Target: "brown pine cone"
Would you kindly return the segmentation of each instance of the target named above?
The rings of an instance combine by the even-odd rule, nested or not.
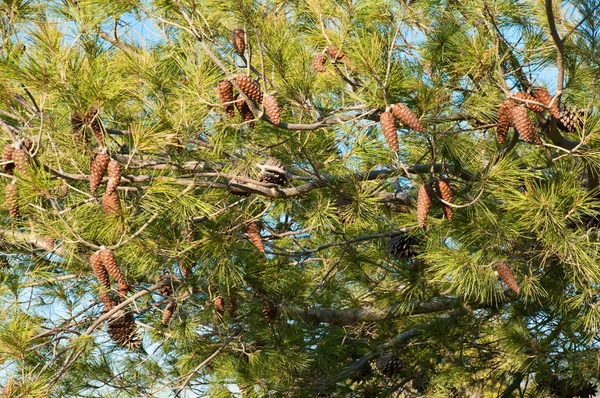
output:
[[[327,46],[325,50],[330,57],[337,61],[346,62],[350,60],[346,55],[335,46],[333,45],[329,45],[331,46]]]
[[[99,153],[94,156],[90,163],[90,190],[92,194],[95,194],[101,182],[102,182],[103,176],[107,169],[110,159],[105,153]]]
[[[239,56],[243,56],[245,51],[245,32],[243,29],[239,28],[235,28],[233,31],[232,36],[232,46],[234,50]]]
[[[577,110],[577,108],[561,104],[559,108],[560,112],[557,121],[557,125],[560,130],[564,132],[574,132],[577,127],[581,127],[583,125],[581,117],[584,112]]]
[[[420,121],[414,113],[405,105],[401,103],[397,103],[392,106],[392,111],[393,115],[405,125],[414,130],[421,132],[425,131]]]
[[[110,311],[111,310],[118,304],[116,300],[114,300],[106,290],[101,290],[99,294],[100,299],[103,303],[106,310],[106,311]]]
[[[109,336],[119,345],[127,348],[131,350],[135,350],[141,346],[141,342],[135,326],[135,321],[131,312],[127,312],[109,321],[108,328]]]
[[[20,148],[18,148],[13,151],[12,155],[12,159],[14,163],[15,169],[26,177],[29,173],[30,164],[29,161],[29,157],[25,150]]]
[[[388,352],[381,355],[376,364],[377,369],[384,375],[388,377],[392,377],[397,376],[401,373],[404,367],[402,363],[398,357],[392,352]]]
[[[429,210],[431,205],[431,199],[432,195],[431,188],[428,182],[420,186],[419,189],[417,199],[417,208],[418,224],[420,228],[423,228],[427,219]]]
[[[242,117],[251,129],[255,127],[254,115],[252,113],[245,100],[239,94],[236,98],[235,106]]]
[[[322,73],[326,72],[325,65],[325,64],[327,60],[327,56],[326,55],[322,53],[318,53],[313,57],[312,64],[314,69],[318,72]]]
[[[242,74],[238,74],[236,78],[236,84],[239,89],[243,92],[252,100],[258,104],[262,103],[263,95],[259,84],[249,76]]]
[[[12,182],[14,183],[7,184],[5,190],[5,200],[10,216],[15,219],[20,217],[18,199],[18,193],[16,183]]]
[[[107,214],[117,215],[120,214],[120,205],[119,198],[116,192],[105,192],[102,196],[102,204],[104,212]]]
[[[161,324],[163,325],[167,325],[172,317],[176,308],[177,305],[175,301],[172,301],[168,303],[162,316]]]
[[[452,193],[451,188],[448,181],[443,179],[437,181],[436,187],[439,195],[441,199],[449,203],[452,203]],[[447,219],[451,222],[453,215],[453,211],[451,207],[443,203],[443,209]]]
[[[99,251],[100,258],[106,270],[118,283],[119,287],[119,291],[121,294],[125,294],[129,291],[130,287],[125,278],[118,265],[113,253],[111,249],[104,249]]]
[[[519,286],[510,267],[505,263],[501,263],[497,268],[498,275],[503,282],[512,290],[519,293]]]
[[[219,99],[224,108],[226,113],[229,118],[233,118],[235,114],[233,100],[234,102],[233,89],[233,85],[227,80],[221,80],[218,84],[217,91]]]
[[[511,109],[512,123],[515,127],[518,133],[525,142],[535,144],[541,144],[541,141],[537,133],[536,129],[534,125],[531,121],[529,117],[525,108],[520,106],[516,106]]]
[[[501,104],[498,113],[498,120],[496,128],[497,138],[498,143],[502,144],[505,140],[509,129],[512,125],[512,114],[511,109],[515,107],[514,102],[510,100],[504,100]]]
[[[108,181],[106,191],[107,192],[111,193],[115,191],[120,181],[121,177],[121,170],[119,162],[113,159],[109,163],[107,167],[108,175]]]
[[[111,287],[107,270],[105,266],[101,257],[101,251],[97,251],[90,256],[90,262],[92,270],[94,274],[102,286],[107,289],[110,289]]]
[[[399,148],[398,139],[394,120],[394,116],[390,112],[386,111],[380,115],[380,123],[382,130],[384,136],[390,147],[394,152],[398,152]]]
[[[69,191],[69,185],[66,183],[64,183],[59,187],[58,192],[58,196],[60,197],[64,197],[68,195]]]
[[[97,141],[100,145],[104,145],[104,136],[101,122],[98,113],[98,109],[92,106],[88,111],[84,117],[84,122],[89,126]]]
[[[259,252],[264,253],[265,249],[258,225],[255,221],[247,225],[247,234],[250,241],[257,249]]]
[[[549,93],[547,89],[542,87],[536,87],[532,89],[532,94],[535,99],[540,103],[545,104],[543,105],[549,106],[552,101],[553,97]],[[560,116],[559,108],[556,101],[555,101],[552,106],[548,109],[551,115],[555,117],[555,118],[559,118]]]
[[[525,102],[517,101],[518,104],[522,104],[523,105],[528,109],[534,112],[542,112],[545,110],[542,106],[530,103]],[[525,92],[519,92],[515,94],[514,93],[514,97],[525,100],[530,101],[534,101],[539,102],[536,98],[529,94]]]
[[[6,174],[12,175],[15,167],[15,165],[13,161],[13,154],[16,148],[12,145],[6,145],[3,150],[2,157],[3,166],[3,169]],[[10,163],[5,163],[7,162],[12,162]]]
[[[266,113],[274,124],[277,125],[281,122],[281,111],[278,104],[276,97],[272,96],[273,95],[265,94],[263,102],[263,107]]]
[[[287,179],[287,172],[283,163],[278,159],[271,157],[266,160],[264,164],[260,165],[261,171],[259,175],[259,181],[269,183],[280,185],[284,185],[284,184]]]

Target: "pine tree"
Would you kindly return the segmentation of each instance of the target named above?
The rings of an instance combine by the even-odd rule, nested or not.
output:
[[[598,0],[540,1],[243,1],[239,0],[125,1],[0,1],[0,135],[2,143],[0,242],[0,385],[4,395],[16,397],[285,396],[379,397],[388,396],[591,396],[597,389],[600,264],[600,140],[599,84],[600,16]]]

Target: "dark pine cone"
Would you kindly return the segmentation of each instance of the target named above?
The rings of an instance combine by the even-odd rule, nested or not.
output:
[[[286,170],[282,162],[275,158],[269,158],[264,164],[260,166],[262,170],[259,176],[259,181],[264,182],[271,183],[279,185],[283,185],[287,179],[286,174]]]
[[[410,259],[416,255],[415,248],[417,244],[415,239],[403,233],[399,233],[391,237],[388,243],[388,254],[392,257],[396,259]]]
[[[560,116],[557,120],[557,126],[561,131],[568,132],[574,132],[577,127],[581,127],[582,121],[583,111],[579,110],[575,107],[570,106],[561,104],[559,108],[559,116]]]
[[[402,362],[400,360],[393,352],[388,352],[381,355],[381,357],[377,360],[376,365],[377,369],[384,375],[389,377],[393,377],[399,375],[403,368]]]

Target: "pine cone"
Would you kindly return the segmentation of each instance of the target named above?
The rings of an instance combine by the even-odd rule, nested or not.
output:
[[[540,103],[544,104],[545,106],[549,106],[553,99],[546,88],[540,87],[536,87],[532,89],[532,94],[535,99]],[[548,109],[552,116],[556,118],[560,118],[559,109],[556,100],[550,109]]]
[[[515,101],[519,104],[523,105],[528,109],[534,112],[544,112],[545,109],[542,106],[530,103],[518,101]],[[514,97],[525,100],[530,101],[534,101],[539,102],[536,98],[529,94],[525,92],[519,92],[515,94],[514,93]]]
[[[64,197],[68,195],[69,191],[69,185],[66,183],[64,183],[59,187],[58,192],[58,196],[60,197]]]
[[[392,258],[399,259],[408,259],[413,258],[416,254],[415,247],[417,243],[415,240],[408,235],[404,233],[398,233],[391,237],[388,243],[388,253]]]
[[[101,123],[98,114],[98,109],[92,106],[88,111],[86,115],[84,116],[84,120],[85,124],[89,125],[97,141],[100,145],[104,145],[104,136]]]
[[[268,158],[265,163],[260,166],[261,170],[259,177],[259,181],[269,183],[280,185],[284,184],[287,178],[286,176],[287,172],[282,162],[275,158]]]
[[[509,129],[512,125],[512,114],[511,110],[515,107],[514,102],[509,100],[504,100],[501,104],[498,113],[498,120],[496,128],[497,139],[498,143],[502,144],[505,140]]]
[[[234,50],[239,56],[243,56],[245,51],[245,32],[243,29],[239,28],[235,28],[233,31],[232,36],[232,46]]]
[[[127,348],[131,350],[135,350],[141,346],[141,341],[137,333],[137,330],[135,326],[135,321],[131,312],[127,312],[120,316],[109,321],[108,328],[108,332],[111,338],[119,345]]]
[[[256,247],[259,252],[264,253],[265,249],[258,225],[255,221],[247,225],[247,232],[248,238],[252,244]]]
[[[97,251],[90,256],[90,262],[92,270],[94,274],[102,286],[107,289],[110,289],[111,287],[107,270],[105,266],[101,257],[101,251]]]
[[[190,266],[187,264],[182,260],[178,260],[177,263],[181,274],[184,278],[188,278],[192,276],[193,274]]]
[[[224,310],[225,303],[223,297],[219,296],[213,300],[213,303],[215,310],[219,315],[219,316],[223,316],[225,309]]]
[[[15,167],[15,163],[13,162],[13,154],[16,148],[12,145],[6,145],[3,150],[2,157],[3,166],[3,169],[6,174],[12,175]],[[5,163],[7,162],[11,162],[13,163]]]
[[[105,192],[102,196],[102,204],[105,214],[119,215],[120,211],[120,205],[119,198],[116,192],[108,193],[110,192]]]
[[[439,179],[436,184],[437,192],[441,199],[449,203],[452,203],[452,191],[448,181],[444,179]],[[443,203],[443,209],[447,219],[451,222],[453,215],[453,211],[451,207]]]
[[[325,64],[327,60],[327,56],[326,55],[322,53],[318,53],[313,57],[312,64],[314,69],[318,72],[322,73],[326,72],[325,65]]]
[[[25,150],[21,149],[22,148],[18,148],[13,151],[12,155],[12,159],[14,163],[15,169],[25,176],[29,174],[30,163],[29,162],[29,157]]]
[[[107,169],[110,159],[105,153],[99,153],[91,160],[90,165],[90,190],[92,194],[95,194],[101,182],[102,182],[103,176]]]
[[[15,219],[20,217],[18,199],[18,193],[16,183],[12,182],[14,183],[7,184],[5,190],[5,200],[10,216]]]
[[[385,111],[380,116],[380,123],[382,130],[384,136],[390,147],[394,152],[398,152],[399,148],[398,139],[395,126],[394,117],[392,113]]]
[[[425,131],[420,121],[412,111],[405,105],[401,103],[397,103],[392,106],[392,111],[393,115],[405,125],[414,130],[421,132]]]
[[[381,355],[376,364],[377,369],[384,375],[388,377],[393,377],[398,375],[402,372],[403,368],[402,362],[400,360],[393,352],[388,352]]]
[[[325,50],[330,57],[337,61],[346,62],[350,60],[346,55],[335,46],[331,45],[325,48]]]
[[[512,123],[516,129],[518,133],[525,142],[535,144],[541,144],[541,141],[537,133],[536,129],[534,125],[531,121],[529,117],[525,108],[520,106],[511,107]]]
[[[262,103],[263,97],[259,84],[250,77],[243,74],[239,74],[236,78],[236,84],[239,89],[247,95],[250,99],[259,104]]]
[[[103,303],[106,311],[110,311],[111,310],[118,304],[116,300],[114,300],[106,290],[101,290],[99,294],[100,299]]]
[[[417,207],[418,223],[420,228],[423,228],[427,219],[428,214],[431,204],[431,199],[432,195],[431,188],[428,182],[420,186],[419,189],[417,199]]]
[[[120,181],[121,177],[121,170],[119,162],[113,159],[109,163],[107,167],[108,173],[108,181],[106,189],[106,192],[113,193],[116,189]]]
[[[510,267],[505,263],[503,263],[499,265],[498,264],[497,269],[498,275],[503,282],[512,290],[519,293],[519,286]]]
[[[255,127],[255,122],[253,121],[254,117],[248,105],[241,95],[238,94],[236,98],[235,106],[242,117],[251,129]]]
[[[163,314],[161,322],[162,325],[167,325],[173,315],[177,305],[175,301],[170,301],[167,305]]]
[[[263,107],[266,113],[274,124],[277,125],[281,122],[281,111],[278,104],[276,97],[272,96],[273,95],[265,94],[263,102]]]
[[[99,255],[103,265],[108,273],[117,281],[119,288],[119,292],[124,296],[130,289],[129,285],[126,280],[118,265],[113,253],[111,249],[104,249],[99,251]]]
[[[226,113],[229,118],[233,118],[235,114],[233,100],[234,102],[233,89],[233,85],[227,80],[219,80],[217,91],[219,99],[224,108]]]
[[[557,120],[557,126],[561,131],[568,132],[574,132],[577,127],[581,127],[582,123],[580,117],[580,113],[577,108],[571,107],[561,104],[559,110],[559,117]]]
[[[263,298],[263,307],[262,311],[264,319],[269,322],[276,320],[277,316],[277,309],[275,305],[272,301],[267,298]]]

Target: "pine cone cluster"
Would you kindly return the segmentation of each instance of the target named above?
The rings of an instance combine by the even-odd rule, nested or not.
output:
[[[386,111],[380,115],[380,122],[383,134],[390,147],[394,152],[398,152],[399,148],[398,138],[397,136],[394,118],[393,113]]]
[[[218,96],[220,101],[224,108],[226,113],[229,118],[233,118],[235,114],[234,108],[234,104],[233,85],[229,81],[225,80],[221,80],[218,84],[217,89]]]
[[[270,157],[266,160],[264,164],[260,165],[261,171],[259,177],[259,181],[266,183],[270,183],[279,185],[283,185],[287,179],[287,171],[284,166],[283,162],[278,159]]]
[[[235,28],[232,33],[232,46],[234,50],[239,56],[243,56],[245,51],[246,44],[245,43],[245,32],[243,29],[239,28]]]
[[[15,150],[15,146],[13,145],[6,145],[3,150],[2,156],[3,168],[4,172],[7,174],[12,175],[15,167],[15,165],[13,161],[13,154]]]
[[[264,253],[265,251],[264,245],[257,222],[252,222],[247,225],[247,236],[250,241],[256,248],[259,252]]]
[[[418,243],[413,238],[408,235],[404,233],[398,233],[391,237],[388,243],[388,253],[390,257],[397,259],[408,259],[413,258],[416,254],[415,247]]]
[[[422,125],[420,120],[416,116],[407,106],[401,103],[397,103],[392,106],[391,110],[394,117],[410,128],[419,132],[424,132],[425,130]]]
[[[12,182],[12,183],[6,185],[5,190],[5,202],[10,215],[13,219],[17,219],[20,216],[18,200],[18,192],[17,188],[16,183]]]
[[[403,369],[403,365],[399,358],[392,352],[388,352],[381,355],[377,361],[376,364],[377,369],[384,375],[388,377],[392,377],[400,375]]]
[[[505,263],[501,263],[497,268],[498,275],[503,282],[512,290],[519,293],[519,286],[510,267]]]
[[[273,124],[278,125],[281,121],[281,111],[279,105],[275,96],[269,94],[265,94],[263,102],[263,108],[273,123]]]

